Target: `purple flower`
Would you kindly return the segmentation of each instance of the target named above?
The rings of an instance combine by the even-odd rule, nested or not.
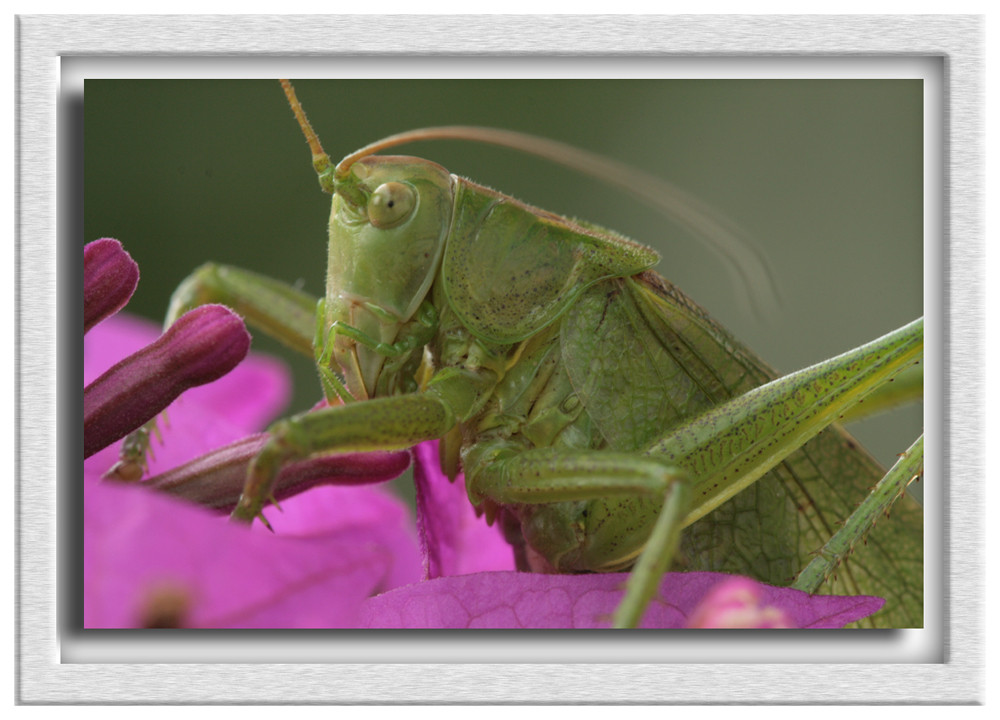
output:
[[[143,483],[128,485],[100,479],[117,459],[117,446],[110,446],[84,461],[84,627],[141,627],[174,623],[192,627],[353,627],[363,599],[379,591],[420,580],[421,562],[412,519],[402,503],[378,487],[317,487],[281,503],[283,513],[272,507],[265,511],[276,532],[272,534],[258,524],[252,529],[231,523],[214,511],[149,490]],[[250,355],[237,369],[217,382],[187,391],[169,407],[160,440],[153,443],[152,481],[203,453],[236,442],[260,428],[285,404],[289,386],[286,369],[275,361]],[[84,340],[85,377],[93,377],[118,354],[125,354],[157,337],[156,325],[120,314],[96,327]],[[389,479],[410,464],[406,453],[373,453],[367,482]],[[349,470],[354,483],[366,469],[365,457],[355,457]]]
[[[499,525],[488,526],[483,518],[477,515],[465,492],[464,476],[460,475],[452,484],[441,470],[438,458],[438,441],[424,442],[414,449],[415,462],[414,477],[416,488],[417,518],[424,561],[424,579],[495,570],[513,570],[515,566],[512,548],[503,537]]]
[[[497,526],[488,526],[469,504],[461,475],[453,484],[440,472],[436,440],[414,448],[417,516],[383,488],[367,484],[394,477],[410,463],[408,453],[366,453],[314,459],[283,469],[276,494],[283,510],[264,509],[273,533],[256,523],[250,528],[228,522],[220,513],[235,504],[249,460],[267,436],[256,434],[281,411],[290,389],[286,370],[275,361],[250,354],[233,370],[214,382],[187,390],[171,403],[151,445],[150,479],[129,485],[100,479],[117,459],[117,443],[96,451],[84,461],[84,627],[425,628],[604,628],[621,598],[626,574],[545,575],[515,572],[512,550]],[[714,573],[669,573],[662,581],[660,594],[644,617],[642,627],[840,627],[877,611],[884,602],[878,598],[817,596]],[[85,385],[126,361],[127,372],[102,388],[100,408],[129,403],[134,399],[115,392],[116,386],[147,388],[157,383],[143,374],[160,333],[154,325],[118,314],[103,321],[84,337]],[[198,333],[181,335],[183,350],[199,344]],[[98,424],[85,424],[86,436]]]
[[[621,599],[626,574],[545,575],[510,572],[483,572],[470,575],[446,577],[396,589],[366,600],[361,617],[363,626],[382,628],[490,628],[537,629],[563,628],[584,629],[609,627],[611,617]],[[789,619],[787,625],[760,623],[745,625],[693,625],[690,619],[699,617],[700,605],[712,590],[735,578],[718,572],[667,573],[661,584],[660,594],[644,615],[640,628],[678,629],[694,627],[751,627],[838,628],[869,615],[881,608],[884,600],[862,596],[821,596],[785,588],[771,587],[746,578],[734,579],[751,584]]]
[[[347,524],[313,536],[283,537],[233,524],[193,505],[134,485],[100,483],[91,477],[85,478],[84,551],[84,626],[90,628],[166,627],[269,628],[355,627],[361,602],[393,579],[410,579],[398,569],[392,574],[399,554],[389,543],[382,542],[374,528],[361,522],[357,527]]]
[[[86,314],[89,331],[84,338],[85,442],[89,455],[84,462],[84,627],[353,627],[365,596],[420,579],[420,558],[412,522],[401,503],[379,488],[334,488],[341,494],[332,498],[330,488],[318,487],[288,501],[284,517],[268,511],[281,536],[232,524],[212,511],[141,486],[162,484],[164,478],[192,482],[190,468],[208,451],[241,461],[240,451],[260,439],[255,434],[286,405],[291,383],[283,364],[252,355],[219,380],[187,390],[169,405],[153,442],[149,467],[155,477],[145,483],[127,485],[101,479],[118,458],[118,445],[102,446],[155,416],[192,379],[203,382],[226,373],[234,358],[232,337],[247,336],[241,320],[223,307],[199,308],[178,320],[179,330],[162,336],[154,324],[119,314],[112,316],[135,287],[133,281],[125,294],[110,281],[93,288],[93,278],[111,276],[127,282],[126,263],[134,264],[116,241],[103,240],[95,252],[85,249],[85,300],[112,310]],[[301,490],[325,482],[378,482],[396,476],[410,464],[409,454],[402,452],[333,457],[300,464],[283,475],[289,488]],[[221,494],[221,503],[234,502],[242,483],[240,472],[226,474],[233,464],[216,463],[216,471],[203,474],[201,491]],[[223,323],[222,347],[205,346],[214,324]],[[100,275],[90,266],[93,257],[101,258]],[[231,488],[223,482],[229,475],[236,478]]]
[[[193,459],[203,452],[229,443],[261,429],[284,408],[290,393],[291,381],[288,373],[282,364],[272,359],[250,354],[234,371],[214,382],[187,390],[168,407],[164,421],[159,423],[160,432],[174,438],[171,442],[155,442],[149,468],[152,475]],[[118,314],[100,324],[84,337],[84,385],[88,385],[126,358],[134,357],[160,337],[160,328],[152,322],[124,314]],[[117,446],[111,446],[98,451],[85,466],[96,465],[104,472],[118,459]],[[214,411],[206,415],[205,408]]]
[[[84,454],[86,458],[152,419],[184,391],[192,387],[208,383],[226,374],[246,356],[250,345],[250,337],[239,317],[221,305],[206,305],[192,310],[181,317],[159,338],[121,361],[85,387],[83,399],[85,439]]]

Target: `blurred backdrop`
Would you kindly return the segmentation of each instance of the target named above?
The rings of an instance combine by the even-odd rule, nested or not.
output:
[[[663,258],[658,269],[780,371],[793,371],[863,343],[922,315],[923,180],[922,87],[921,80],[345,80],[295,81],[298,96],[332,160],[387,135],[416,127],[447,124],[489,125],[550,137],[611,157],[675,183],[728,217],[763,250],[777,279],[782,305],[763,319],[750,311],[719,259],[696,237],[619,190],[550,163],[509,150],[458,142],[417,144],[397,151],[432,159],[452,171],[546,209],[596,222],[658,249]],[[84,243],[102,237],[117,237],[140,265],[141,283],[127,310],[161,321],[172,289],[195,267],[208,260],[238,265],[299,285],[316,296],[323,294],[329,197],[320,192],[305,143],[276,80],[87,80],[84,99]],[[921,432],[920,407],[851,426],[861,440],[887,464]],[[254,349],[288,358],[296,373],[296,395],[289,412],[307,409],[320,397],[311,360],[295,357],[273,342],[255,336]]]

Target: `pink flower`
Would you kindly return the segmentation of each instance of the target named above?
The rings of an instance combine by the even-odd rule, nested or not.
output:
[[[84,624],[87,628],[172,626],[207,627],[353,627],[363,598],[384,589],[420,579],[420,560],[412,521],[399,501],[378,488],[334,488],[344,494],[333,499],[327,487],[312,487],[325,482],[378,482],[396,476],[411,463],[407,453],[374,453],[328,459],[308,464],[285,478],[296,489],[314,488],[288,502],[288,516],[273,520],[282,536],[229,523],[215,512],[144,487],[101,480],[118,458],[118,443],[104,448],[108,435],[120,437],[155,415],[181,391],[176,377],[210,379],[215,370],[204,371],[208,354],[232,364],[232,338],[247,334],[240,320],[223,308],[211,311],[224,322],[222,348],[205,347],[203,332],[190,333],[180,318],[181,330],[165,341],[154,324],[122,315],[110,316],[124,301],[112,282],[93,290],[88,258],[100,257],[107,274],[128,280],[129,275],[114,269],[132,261],[116,241],[103,240],[97,253],[85,253],[85,299],[114,308],[92,321],[84,343],[85,440],[89,455],[84,462]],[[169,405],[148,466],[157,478],[170,469],[174,477],[208,450],[234,457],[233,447],[240,447],[286,404],[290,383],[282,364],[252,355],[218,381],[187,390]],[[214,473],[204,491],[237,494],[242,482],[230,489],[218,484],[226,473]],[[118,296],[113,303],[104,301],[103,294]],[[163,345],[173,345],[174,352],[163,353]],[[321,527],[316,527],[315,516],[325,519]]]
[[[452,575],[465,575],[471,573],[496,570],[513,570],[515,566],[512,548],[503,537],[498,525],[489,527],[483,518],[477,515],[465,492],[464,476],[460,475],[454,483],[450,482],[441,470],[438,458],[438,441],[421,443],[413,451],[415,456],[414,479],[416,486],[417,517],[424,562],[424,579],[431,579]]]
[[[403,554],[370,524],[331,523],[323,533],[310,536],[276,536],[231,523],[196,506],[138,486],[106,483],[86,478],[84,501],[84,627],[92,628],[163,627],[280,628],[356,627],[362,600],[391,583],[414,579],[396,565]]]

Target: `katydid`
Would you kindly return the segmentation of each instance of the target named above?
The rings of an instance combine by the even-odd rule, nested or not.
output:
[[[218,301],[232,306],[252,324],[315,358],[324,394],[335,406],[277,422],[269,431],[271,439],[253,462],[235,518],[248,522],[258,517],[281,465],[318,453],[404,448],[428,439],[441,438],[442,465],[451,476],[463,469],[470,499],[505,529],[523,569],[548,572],[596,572],[635,569],[615,624],[633,627],[666,569],[710,569],[745,574],[773,584],[790,584],[884,472],[835,422],[863,397],[921,358],[922,323],[913,323],[863,348],[774,383],[775,374],[668,281],[652,271],[658,254],[611,231],[540,210],[456,176],[428,160],[374,154],[418,134],[382,141],[331,165],[287,81],[282,83],[311,148],[322,188],[332,194],[326,297],[318,300],[288,285],[231,267],[205,265],[184,282],[172,298],[167,323],[195,305]],[[808,590],[882,595],[890,601],[880,620],[893,627],[921,625],[921,512],[904,499],[849,560],[844,550]],[[868,533],[870,522],[855,527],[854,542]]]

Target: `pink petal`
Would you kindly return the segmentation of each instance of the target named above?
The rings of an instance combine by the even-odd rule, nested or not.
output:
[[[460,474],[452,484],[441,471],[438,456],[438,441],[429,441],[414,447],[414,478],[416,489],[418,527],[425,556],[426,577],[431,578],[494,570],[511,570],[515,567],[512,549],[503,537],[499,524],[489,527],[483,517],[477,517],[465,491],[464,476]]]
[[[343,487],[321,486],[282,501],[280,511],[275,507],[265,508],[264,513],[277,536],[322,537],[331,533],[343,534],[359,544],[374,543],[390,550],[389,565],[379,592],[420,581],[422,574],[422,562],[412,515],[404,503],[383,487]],[[268,532],[258,524],[254,524],[262,532]]]
[[[742,577],[733,577],[713,587],[695,609],[688,621],[688,628],[789,628],[795,626],[784,610],[776,606],[766,605],[762,602],[762,586],[748,578]]]
[[[367,536],[360,540],[353,531],[335,532],[312,538],[280,538],[261,533],[225,521],[198,508],[139,487],[85,480],[84,551],[84,625],[88,628],[141,627],[161,623],[164,603],[178,614],[174,621],[189,627],[276,627],[283,628],[354,627],[361,601],[384,584],[392,550]]]
[[[434,579],[378,595],[365,602],[360,621],[364,627],[395,628],[531,628],[540,629],[609,627],[612,614],[620,601],[627,574],[544,575],[508,572],[493,572]],[[885,603],[881,599],[864,597],[813,596],[796,590],[761,585],[764,602],[785,609],[796,628],[837,628],[873,613]],[[716,573],[669,573],[661,584],[661,597],[652,604],[643,619],[642,628],[682,628],[687,626],[688,618],[711,589],[732,577]]]

